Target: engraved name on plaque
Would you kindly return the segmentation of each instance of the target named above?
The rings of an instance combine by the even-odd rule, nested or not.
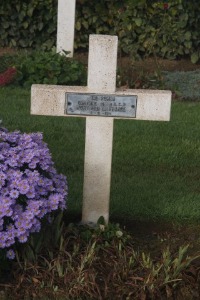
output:
[[[101,116],[118,117],[135,118],[136,116],[137,96],[116,95],[94,94],[67,93],[66,94],[65,114],[72,115]]]

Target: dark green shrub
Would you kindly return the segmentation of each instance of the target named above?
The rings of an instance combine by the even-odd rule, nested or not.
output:
[[[57,0],[8,0],[1,0],[0,9],[0,37],[1,35],[0,45],[4,47],[9,46],[9,47],[34,48],[42,47],[44,49],[51,49],[55,43],[56,33],[57,11]]]
[[[46,84],[71,85],[82,85],[86,84],[86,71],[84,65],[76,60],[54,52],[54,51],[43,52],[41,51],[35,51],[8,57],[1,58],[1,60],[5,59],[5,61],[9,62],[9,65],[15,66],[17,70],[17,76],[14,84],[21,86],[28,87],[35,83]]]
[[[131,54],[135,58],[147,55],[155,54],[164,58],[178,58],[186,56],[191,57],[192,62],[196,63],[199,59],[200,55],[200,6],[197,0],[170,0],[168,6],[164,6],[164,0],[127,0],[123,1],[115,0],[102,0],[98,1],[80,0],[76,0],[76,23],[75,48],[82,49],[87,49],[89,34],[95,33],[100,34],[113,34],[118,35],[120,48],[123,53]],[[0,9],[0,21],[1,25],[0,30],[0,46],[5,46],[41,49],[51,49],[56,43],[57,19],[57,0],[16,0],[1,0]]]
[[[109,0],[100,1],[95,5],[87,0],[79,0],[77,4],[76,43],[76,47],[87,47],[89,34],[93,33],[112,34],[117,34],[119,38],[119,45],[122,52],[129,54],[136,58],[141,56],[155,54],[164,58],[168,58],[173,59],[189,55],[194,63],[197,62],[200,56],[199,50],[200,38],[200,34],[198,29],[200,24],[200,6],[195,1],[177,0],[172,0],[169,2],[168,9],[165,9],[163,1],[153,1],[147,0],[137,1],[127,0],[122,2],[120,1]]]

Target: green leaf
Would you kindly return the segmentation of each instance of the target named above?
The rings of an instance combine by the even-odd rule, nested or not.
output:
[[[184,50],[191,49],[192,45],[192,42],[190,41],[185,41],[184,44],[187,49]]]
[[[3,22],[1,26],[5,29],[9,28],[10,25],[9,22]]]
[[[13,39],[11,39],[11,42],[12,46],[16,46],[16,41]]]
[[[140,27],[142,23],[142,19],[141,18],[137,18],[134,20],[137,26]]]
[[[81,24],[78,20],[75,25],[76,30],[78,30],[78,32],[81,28]]]
[[[83,21],[82,23],[85,28],[88,29],[89,26],[87,21]]]
[[[198,52],[196,52],[192,54],[191,57],[191,61],[193,64],[197,63],[200,57],[199,56]]]
[[[30,17],[32,17],[34,9],[34,7],[30,7],[27,12],[27,15]]]
[[[27,41],[26,41],[22,39],[19,40],[19,45],[24,48],[27,47],[28,44]]]
[[[188,42],[191,38],[191,32],[187,31],[184,36],[185,36],[185,38]]]
[[[44,25],[41,21],[38,25],[39,32],[40,31],[41,31]]]
[[[132,28],[132,24],[128,24],[127,27],[128,30],[130,31]]]
[[[26,29],[27,29],[29,25],[29,23],[27,22],[23,22],[22,24],[25,30]]]
[[[16,9],[18,13],[20,10],[20,4],[18,4],[20,3],[16,4]]]
[[[98,18],[99,17],[96,16],[92,17],[92,19],[93,23],[97,23],[96,22]]]

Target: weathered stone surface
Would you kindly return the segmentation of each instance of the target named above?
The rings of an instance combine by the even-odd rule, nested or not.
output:
[[[131,89],[127,90],[119,90],[111,94],[120,95],[137,95],[138,99],[137,101],[136,118],[127,118],[133,120],[140,120],[163,121],[170,121],[171,99],[171,92],[162,90],[138,90]],[[65,93],[88,93],[88,87],[66,86],[61,86],[39,85],[32,85],[32,96],[31,114],[42,115],[67,116],[67,117],[71,116],[65,114]],[[73,116],[77,116],[81,117],[81,115],[71,115]],[[117,117],[114,118],[122,119]]]
[[[110,183],[111,179],[112,148],[113,136],[113,118],[91,117],[86,117],[86,129],[85,152],[84,175],[83,202],[82,219],[83,223],[92,222],[96,223],[100,216],[103,216],[106,222],[108,222],[109,216]]]
[[[62,50],[69,51],[70,51],[69,57],[73,57],[74,47],[74,36],[75,16],[75,10],[76,0],[58,0],[58,6],[57,27],[57,53],[61,52],[62,54]]]
[[[88,82],[87,84],[89,92],[100,93],[110,93],[115,92],[116,88],[116,80],[117,58],[117,50],[118,40],[117,36],[101,35],[90,35],[89,42],[89,47],[88,70]]]

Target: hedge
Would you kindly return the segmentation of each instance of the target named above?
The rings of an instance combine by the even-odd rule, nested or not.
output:
[[[88,45],[88,37],[90,33],[109,34],[117,34],[119,38],[120,50],[134,57],[155,54],[164,58],[178,58],[190,56],[193,62],[197,62],[200,56],[200,6],[196,0],[173,0],[169,1],[133,0],[127,0],[123,1],[115,0],[100,0],[96,1],[84,0],[77,0],[76,8],[75,43],[75,49],[87,49]],[[0,42],[0,46],[5,47],[39,48],[48,49],[52,48],[56,44],[57,10],[57,0],[22,0],[1,0],[0,9],[0,34],[1,38]]]
[[[1,23],[0,32],[1,39],[0,42],[0,46],[4,47],[35,48],[33,49],[42,47],[48,49],[52,48],[55,43],[56,37],[57,7],[57,0],[8,0],[1,0],[0,9],[0,25]]]

